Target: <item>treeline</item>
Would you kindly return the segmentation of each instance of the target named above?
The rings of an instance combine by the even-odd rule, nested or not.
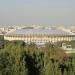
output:
[[[74,61],[75,63],[74,59],[73,61],[74,57],[72,58],[73,57],[66,55],[68,54],[65,54],[64,50],[61,49],[55,45],[54,45],[50,43],[45,44],[45,47],[37,47],[36,44],[33,43],[29,44],[24,43],[26,42],[20,41],[15,41],[11,42],[7,41],[4,41],[2,46],[0,50],[0,75],[74,75],[74,64],[75,66]]]

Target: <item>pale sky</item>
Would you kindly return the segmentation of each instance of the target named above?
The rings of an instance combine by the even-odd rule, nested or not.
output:
[[[0,25],[4,25],[7,24],[5,25],[13,24],[11,25],[15,24],[19,24],[30,25],[35,24],[39,25],[37,24],[46,25],[75,25],[75,0],[0,0]]]

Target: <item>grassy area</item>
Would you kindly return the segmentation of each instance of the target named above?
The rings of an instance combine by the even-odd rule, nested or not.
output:
[[[72,48],[75,48],[75,40],[71,41],[66,41],[56,42],[55,45],[59,47],[63,46],[62,45],[62,43],[64,43],[68,44],[72,46]]]

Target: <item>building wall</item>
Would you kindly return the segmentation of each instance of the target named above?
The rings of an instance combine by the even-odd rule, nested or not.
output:
[[[65,41],[70,41],[74,39],[74,36],[46,36],[48,35],[44,36],[39,36],[41,35],[37,36],[31,36],[33,35],[27,36],[22,36],[24,35],[21,36],[17,35],[19,36],[15,35],[17,36],[12,35],[10,36],[4,36],[4,39],[7,40],[11,41],[16,40],[22,40],[26,42],[26,43],[35,42],[33,43],[43,44],[47,42],[52,42]]]

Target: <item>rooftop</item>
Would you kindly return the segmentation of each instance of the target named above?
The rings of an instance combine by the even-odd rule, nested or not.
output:
[[[65,31],[57,29],[18,29],[18,30],[5,34],[8,35],[36,35],[34,34],[41,35],[75,35],[74,33],[72,33]]]

